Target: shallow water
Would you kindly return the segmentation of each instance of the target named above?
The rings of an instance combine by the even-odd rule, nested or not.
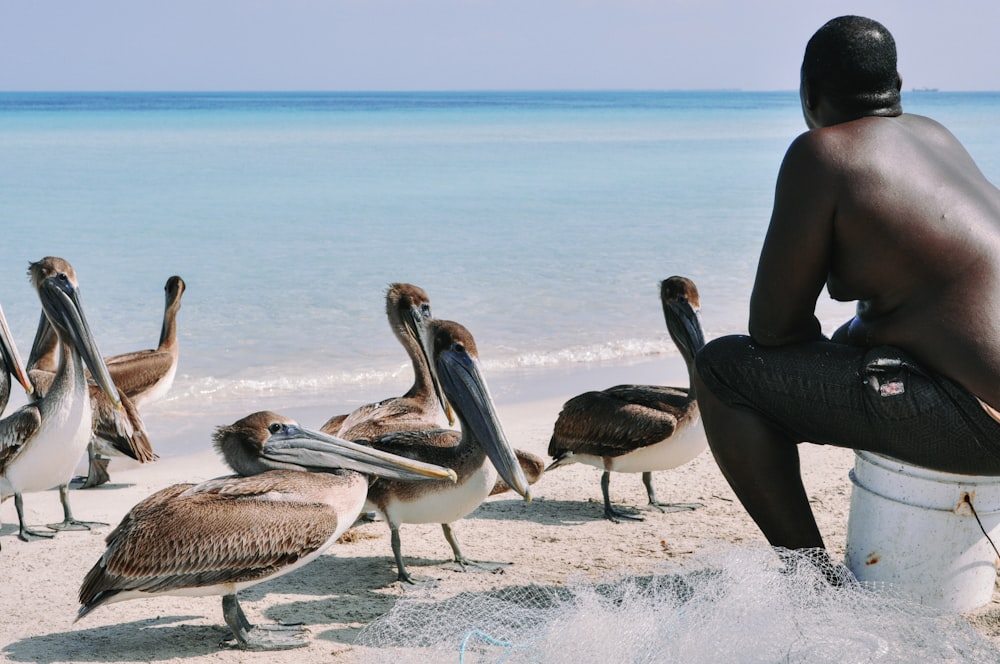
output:
[[[584,367],[654,362],[676,357],[658,302],[658,281],[674,273],[689,276],[700,285],[707,338],[745,329],[749,291],[771,204],[775,176],[786,146],[803,128],[796,93],[680,92],[481,93],[0,94],[0,212],[8,240],[0,245],[0,300],[25,357],[40,309],[24,275],[29,260],[59,254],[75,264],[82,286],[84,303],[103,352],[108,355],[156,345],[167,277],[179,273],[189,285],[180,315],[181,365],[172,394],[158,408],[179,418],[260,407],[331,407],[331,414],[392,393],[410,380],[408,361],[384,321],[384,290],[392,281],[410,281],[429,291],[435,315],[460,321],[475,334],[490,382],[504,385],[497,397],[538,393],[529,383]],[[938,116],[964,140],[989,177],[1000,175],[1000,135],[996,94],[911,93],[903,99],[909,110]],[[822,301],[818,312],[828,332],[851,313],[850,305]]]

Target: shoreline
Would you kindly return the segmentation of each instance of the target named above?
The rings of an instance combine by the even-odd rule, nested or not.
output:
[[[112,467],[110,485],[72,493],[72,506],[77,518],[111,523],[92,532],[59,533],[52,541],[24,543],[16,538],[16,515],[11,499],[0,505],[0,561],[8,572],[0,621],[0,656],[12,662],[242,662],[255,655],[218,647],[226,634],[219,597],[160,597],[107,604],[76,624],[76,594],[84,575],[104,550],[103,539],[137,501],[170,484],[230,474],[211,448],[210,437],[215,425],[228,423],[252,411],[267,408],[299,420],[304,426],[318,428],[333,410],[256,403],[205,430],[207,415],[181,419],[170,413],[169,401],[164,409],[151,408],[146,420],[151,433],[172,422],[169,435],[160,435],[164,448],[156,464]],[[597,583],[612,577],[653,575],[667,567],[696,566],[714,550],[764,547],[763,537],[732,493],[707,450],[689,464],[653,475],[658,495],[665,502],[702,503],[698,510],[666,513],[646,512],[643,523],[614,524],[603,519],[599,470],[578,463],[545,474],[534,487],[534,501],[528,506],[509,493],[492,497],[455,527],[467,556],[513,562],[502,574],[465,573],[441,568],[452,554],[436,524],[402,526],[403,555],[414,573],[439,578],[434,598],[528,586],[564,587],[583,578]],[[335,544],[309,566],[243,591],[239,597],[251,621],[303,622],[311,629],[310,646],[260,655],[277,664],[327,661],[360,662],[391,658],[393,653],[354,644],[361,629],[392,609],[401,598],[415,596],[396,583],[387,525],[377,522],[356,527],[353,541]],[[503,379],[492,385],[501,422],[513,446],[546,457],[548,439],[563,401],[580,392],[627,382],[684,385],[687,380],[679,357],[635,365],[589,367],[581,371],[553,372],[528,386]],[[843,560],[851,486],[847,473],[853,463],[853,451],[805,444],[801,446],[803,476],[821,530],[834,560]],[[25,509],[29,524],[45,523],[61,519],[57,490],[25,495]],[[990,605],[966,615],[978,633],[1000,649],[1000,597],[996,592]],[[646,499],[639,475],[614,474],[611,483],[612,501],[623,506],[642,506]],[[201,452],[170,454],[177,441],[198,435],[206,444]]]

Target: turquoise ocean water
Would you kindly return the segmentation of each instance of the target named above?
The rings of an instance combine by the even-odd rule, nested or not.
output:
[[[0,93],[0,300],[25,360],[40,310],[24,273],[29,261],[51,254],[65,257],[76,267],[88,316],[105,355],[155,346],[158,337],[166,278],[179,273],[189,285],[180,315],[181,365],[171,396],[158,407],[183,418],[185,413],[329,405],[331,415],[398,392],[410,379],[408,362],[384,320],[384,289],[392,281],[414,282],[429,291],[435,315],[460,321],[474,333],[495,394],[525,394],[542,375],[578,367],[638,363],[677,355],[664,329],[657,281],[674,273],[691,276],[701,288],[707,337],[745,330],[749,292],[772,201],[774,178],[787,145],[804,127],[795,92],[472,92],[468,93]],[[955,131],[993,182],[1000,182],[1000,93],[904,93],[905,110],[934,116]],[[819,312],[829,332],[851,312],[850,305],[823,302]]]

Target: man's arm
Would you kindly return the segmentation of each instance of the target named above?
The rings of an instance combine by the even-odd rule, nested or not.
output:
[[[814,314],[816,301],[827,279],[830,269],[837,182],[832,174],[829,157],[819,137],[821,130],[806,133],[794,141],[785,156],[778,176],[772,216],[761,254],[750,304],[749,332],[755,341],[763,346],[774,346],[823,338],[820,325]]]

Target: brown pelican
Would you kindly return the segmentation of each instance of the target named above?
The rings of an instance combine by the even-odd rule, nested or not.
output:
[[[218,478],[195,484],[178,484],[159,491],[135,505],[106,539],[107,549],[86,576],[79,592],[79,619],[103,604],[156,595],[204,596],[221,594],[224,618],[240,648],[260,650],[292,648],[307,645],[304,627],[287,625],[250,625],[236,597],[240,590],[287,573],[315,559],[353,523],[365,502],[369,481],[362,473],[411,481],[433,477],[447,483],[455,480],[453,471],[388,454],[301,427],[287,418],[268,412],[258,412],[217,430],[214,439],[216,448],[238,475]]]
[[[440,427],[453,424],[454,420],[449,404],[442,397],[439,384],[430,369],[426,351],[427,322],[432,319],[429,297],[421,287],[405,283],[392,283],[386,292],[386,313],[392,331],[409,355],[414,373],[414,383],[404,395],[361,406],[350,413],[330,418],[321,428],[323,432],[351,439],[368,438],[391,432]]]
[[[454,322],[435,319],[430,321],[429,355],[433,358],[432,370],[437,374],[445,396],[452,406],[461,424],[461,432],[449,429],[429,429],[391,433],[364,441],[378,449],[449,468],[457,473],[458,483],[436,482],[418,484],[381,479],[370,487],[366,510],[375,510],[383,515],[391,530],[391,543],[400,581],[415,584],[414,578],[407,572],[402,558],[399,529],[402,523],[441,523],[445,536],[453,551],[455,562],[463,566],[476,564],[463,556],[449,524],[465,516],[477,508],[492,491],[498,473],[515,491],[530,502],[530,488],[519,463],[502,430],[479,365],[476,344],[468,330]]]
[[[110,460],[101,455],[126,456],[143,463],[156,459],[138,413],[140,407],[163,398],[172,386],[176,373],[179,356],[177,332],[177,316],[186,284],[180,276],[173,275],[167,280],[164,287],[165,305],[158,347],[104,358],[110,373],[120,393],[134,434],[128,438],[110,437],[108,430],[98,432],[88,448],[89,462],[88,475],[81,488],[96,486],[109,480],[107,468]],[[107,413],[102,413],[101,422],[108,422]]]
[[[546,471],[574,462],[584,463],[604,470],[601,482],[606,518],[617,523],[620,518],[642,520],[641,516],[623,512],[612,507],[609,495],[610,472],[641,472],[651,506],[659,508],[694,509],[698,504],[666,505],[657,501],[652,483],[652,471],[670,469],[691,461],[706,448],[707,442],[698,424],[700,417],[693,387],[681,388],[641,385],[620,385],[605,390],[583,393],[566,402],[556,421],[547,453],[555,459]],[[661,302],[669,333],[688,366],[689,375],[695,353],[705,343],[699,319],[700,299],[694,283],[685,277],[672,276],[661,283]]]
[[[108,460],[100,454],[130,457],[142,464],[156,458],[145,430],[145,426],[135,405],[123,391],[119,390],[119,403],[111,401],[91,377],[88,384],[92,416],[92,437],[87,447],[88,457],[88,474],[83,483],[82,488],[97,486],[110,480],[107,470]],[[43,396],[49,391],[56,375],[59,339],[43,311],[29,358],[28,374],[35,390],[35,398]]]
[[[545,468],[545,460],[537,455],[527,451],[515,448],[514,450],[517,461],[521,468],[529,484],[534,485],[540,479],[544,472]],[[494,486],[489,495],[491,496],[500,494],[510,490],[510,486],[498,475]]]
[[[0,415],[4,411],[9,400],[12,376],[31,394],[33,389],[24,370],[5,317],[0,307]]]
[[[0,422],[0,500],[13,495],[19,520],[19,537],[26,541],[34,537],[52,537],[53,533],[38,532],[28,528],[24,522],[22,496],[24,492],[46,490],[58,484],[64,513],[64,522],[48,526],[55,529],[87,529],[97,524],[77,521],[72,515],[69,502],[68,483],[75,467],[91,436],[91,406],[84,364],[88,366],[97,384],[113,405],[118,403],[118,393],[97,348],[82,308],[76,275],[69,263],[60,258],[47,257],[29,265],[28,274],[41,302],[43,311],[59,338],[59,363],[50,389],[43,397],[22,407]]]
[[[177,316],[186,285],[182,278],[176,275],[170,277],[164,286],[165,296],[165,307],[159,342],[157,348],[107,357],[105,361],[119,391],[125,393],[138,408],[164,397],[172,386],[178,365],[179,349],[177,335]]]
[[[320,429],[325,432],[352,440],[373,438],[394,432],[444,428],[455,423],[450,403],[443,396],[436,374],[431,371],[427,354],[427,324],[432,318],[429,296],[422,288],[408,283],[392,283],[386,291],[386,313],[391,329],[410,357],[415,379],[413,385],[403,396],[390,398],[360,407],[349,414],[332,417]],[[534,484],[540,477],[544,469],[544,460],[528,452],[515,449],[515,454],[530,484]],[[506,492],[510,488],[499,476],[490,495]]]
[[[140,406],[163,397],[172,385],[176,372],[179,352],[178,348],[176,319],[187,284],[177,275],[169,277],[164,287],[165,305],[158,348],[106,357],[105,362],[121,396],[124,411],[120,412],[115,409],[92,388],[91,395],[96,412],[95,423],[95,436],[88,447],[88,474],[80,488],[87,488],[103,484],[109,480],[107,456],[125,456],[143,463],[156,459],[138,411]],[[54,360],[57,344],[55,337],[48,331],[43,315],[29,362],[34,371],[54,371]],[[35,379],[45,384],[48,380],[43,374]]]

